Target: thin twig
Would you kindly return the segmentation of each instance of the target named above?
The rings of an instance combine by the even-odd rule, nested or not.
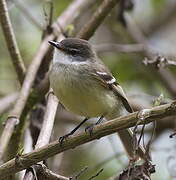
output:
[[[62,176],[55,173],[54,173],[43,164],[36,164],[38,165],[34,165],[34,169],[36,172],[36,176],[38,176],[38,178],[36,179],[41,180],[45,179],[50,180],[70,180],[70,178],[68,177]],[[33,175],[33,174],[31,174],[32,176],[28,176],[32,179],[33,179]]]
[[[157,69],[162,68],[163,68],[169,65],[173,65],[176,66],[176,61],[174,60],[169,59],[166,57],[159,55],[157,56],[152,59],[150,59],[146,58],[148,57],[144,58],[143,62],[145,66],[146,64],[146,66],[151,64],[155,66]]]
[[[103,169],[100,169],[95,175],[91,176],[88,180],[91,180],[98,176],[99,176],[100,173],[102,173]]]
[[[77,171],[76,175],[73,176],[69,179],[73,180],[77,180],[84,172],[88,170],[88,167],[87,166],[85,167],[78,172]]]
[[[99,138],[103,137],[116,132],[123,129],[129,128],[135,125],[138,120],[138,118],[139,112],[135,112],[128,115],[120,117],[110,121],[101,124],[96,126],[93,132],[91,137],[88,133],[84,132],[74,136],[68,137],[69,138],[67,140],[63,142],[62,147],[58,141],[51,143],[46,146],[37,149],[32,152],[22,155],[18,158],[18,162],[15,158],[7,162],[0,166],[0,177],[2,178],[20,171],[44,159],[46,159],[56,154],[60,153],[69,149],[74,148],[78,146]],[[143,123],[147,124],[155,120],[160,120],[165,117],[171,116],[172,115],[176,115],[176,101],[172,102],[174,103],[171,103],[151,108],[149,113],[148,118],[145,119],[145,122],[140,122],[140,124],[144,124]]]
[[[50,47],[47,51],[47,52],[43,58],[42,57],[42,62],[39,68],[35,79],[34,86],[35,87],[39,82],[40,84],[41,78],[42,80],[45,76],[47,71],[48,73],[50,63],[53,55],[53,47]],[[45,19],[45,28],[43,29],[42,36],[42,40],[48,35],[52,33],[53,31],[52,25],[53,21],[52,23],[53,13],[53,2],[49,1],[50,2],[46,2],[49,7],[49,12],[46,11],[45,6],[43,6],[43,8]]]
[[[12,61],[20,82],[22,84],[25,74],[25,68],[19,49],[16,40],[12,25],[10,19],[8,12],[7,5],[5,0],[0,0],[0,21],[2,28],[6,41],[7,45],[11,58]]]

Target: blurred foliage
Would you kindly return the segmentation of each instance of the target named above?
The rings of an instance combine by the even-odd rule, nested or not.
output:
[[[168,0],[151,0],[151,2],[153,6],[153,8],[157,11],[158,11],[162,8],[164,8],[164,6],[165,6],[167,2],[166,1]]]
[[[58,2],[58,0],[54,0],[53,3],[54,9],[54,13],[53,16],[55,20],[63,11],[73,0],[67,0]]]

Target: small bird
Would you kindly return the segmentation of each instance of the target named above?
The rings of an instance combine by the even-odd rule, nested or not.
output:
[[[49,41],[50,44],[55,47],[55,51],[53,57],[53,61],[51,69],[49,74],[50,84],[51,87],[61,103],[67,110],[79,115],[86,117],[74,130],[60,138],[61,141],[70,135],[71,135],[87,120],[92,117],[100,117],[96,124],[100,123],[104,116],[109,120],[120,116],[121,111],[125,108],[129,113],[134,112],[133,111],[124,92],[122,88],[116,80],[112,75],[108,69],[98,57],[96,53],[91,44],[87,41],[82,39],[74,38],[67,38],[59,42]],[[130,130],[122,130],[118,132],[124,146],[129,156],[133,158],[133,152],[132,135]],[[143,156],[144,154],[143,150],[139,148],[138,156]]]

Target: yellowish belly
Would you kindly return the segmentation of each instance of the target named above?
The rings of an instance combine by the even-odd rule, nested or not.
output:
[[[55,94],[58,98],[61,103],[65,106],[65,108],[74,113],[80,115],[88,117],[96,117],[100,116],[105,115],[109,112],[114,108],[117,108],[117,101],[114,97],[113,93],[111,91],[107,90],[100,85],[95,82],[89,82],[89,79],[86,79],[86,74],[84,77],[84,75],[80,78],[76,77],[76,74],[73,73],[72,75],[67,74],[59,73],[59,71],[55,72],[52,71],[50,74],[50,82]]]

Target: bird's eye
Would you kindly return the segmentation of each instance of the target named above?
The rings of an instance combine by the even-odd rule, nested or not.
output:
[[[70,49],[71,54],[78,54],[80,51],[77,49],[71,48],[73,49]]]

